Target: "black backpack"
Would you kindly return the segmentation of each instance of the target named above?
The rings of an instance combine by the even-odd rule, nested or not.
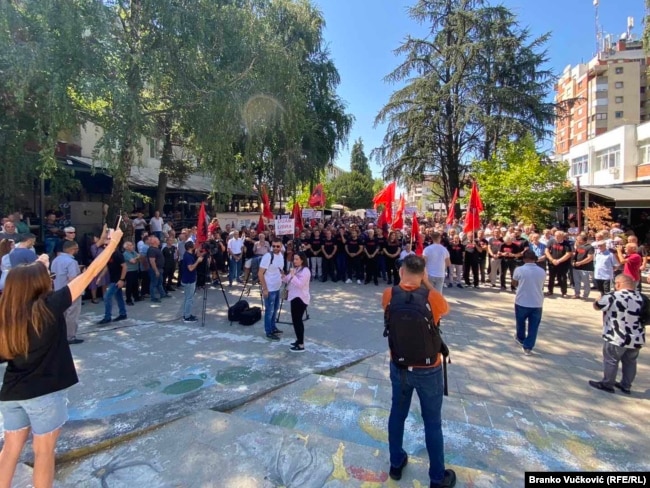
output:
[[[438,325],[434,323],[433,315],[428,301],[429,291],[424,286],[412,291],[407,291],[395,285],[392,289],[392,296],[384,314],[384,337],[388,337],[388,341],[394,363],[400,367],[423,366],[433,365],[437,361],[438,355],[441,351],[446,358],[448,350],[441,337]]]

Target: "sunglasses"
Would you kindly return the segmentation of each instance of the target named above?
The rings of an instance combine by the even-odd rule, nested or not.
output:
[[[282,246],[280,245],[273,245],[272,247],[274,248],[281,249]]]

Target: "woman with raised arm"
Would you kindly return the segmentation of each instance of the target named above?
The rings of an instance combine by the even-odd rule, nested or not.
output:
[[[8,362],[0,392],[0,409],[4,422],[4,445],[0,454],[0,488],[9,488],[22,450],[31,430],[33,434],[34,466],[33,471],[33,485],[38,488],[52,487],[55,464],[55,447],[62,426],[68,419],[66,389],[79,382],[68,343],[64,313],[74,300],[81,296],[85,289],[105,266],[118,245],[123,233],[119,228],[113,234],[105,251],[96,257],[87,270],[58,291],[52,293],[52,283],[48,270],[47,255],[43,256],[33,263],[16,267],[8,275],[4,292],[0,298],[0,362]]]

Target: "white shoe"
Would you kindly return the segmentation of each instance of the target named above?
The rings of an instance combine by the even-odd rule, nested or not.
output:
[[[351,279],[347,279],[345,282],[346,284],[350,284],[353,283]]]
[[[362,284],[362,281],[361,280],[357,280],[357,284]]]

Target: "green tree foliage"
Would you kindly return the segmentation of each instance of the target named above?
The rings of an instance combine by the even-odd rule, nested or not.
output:
[[[350,164],[351,168],[351,171],[355,171],[365,175],[372,178],[372,173],[369,164],[369,158],[365,155],[363,142],[361,137],[354,142],[351,152],[351,160]]]
[[[344,205],[352,209],[356,209],[371,208],[373,196],[373,180],[368,176],[358,172],[353,171],[348,173],[344,173],[330,182],[329,189],[333,201]]]
[[[93,156],[107,165],[114,177],[111,211],[129,207],[128,179],[133,166],[143,163],[142,142],[153,137],[163,141],[158,198],[161,207],[167,179],[182,180],[190,170],[203,169],[213,176],[217,192],[225,193],[267,182],[273,196],[278,185],[293,189],[303,182],[313,182],[347,137],[352,121],[336,91],[340,79],[322,39],[323,17],[308,0],[117,0],[105,3],[92,0],[27,0],[1,3],[0,70],[12,74],[7,91],[13,95],[20,111],[39,101],[35,125],[40,136],[43,158],[53,160],[52,150],[59,134],[89,120],[104,131]],[[195,158],[180,158],[171,150],[176,143],[192,152]]]
[[[509,221],[514,218],[537,223],[546,222],[553,211],[570,197],[571,187],[566,178],[568,167],[567,163],[555,163],[537,152],[533,137],[527,136],[517,142],[507,142],[499,146],[496,153],[490,160],[475,162],[472,174],[476,177],[485,211],[482,217]]]
[[[549,124],[554,120],[556,105],[546,102],[554,80],[551,74],[539,67],[547,60],[544,48],[548,35],[531,39],[528,30],[520,27],[514,14],[504,6],[491,6],[484,0],[420,0],[410,11],[411,18],[430,27],[428,37],[421,39],[409,37],[395,52],[405,60],[386,78],[391,82],[405,82],[404,86],[393,93],[388,103],[377,115],[376,124],[388,122],[387,132],[382,145],[373,152],[383,165],[385,179],[397,179],[405,183],[421,181],[424,174],[429,173],[440,178],[443,201],[448,201],[465,177],[473,158],[491,159],[497,144],[502,139],[520,137],[529,132],[540,138],[547,133]]]

